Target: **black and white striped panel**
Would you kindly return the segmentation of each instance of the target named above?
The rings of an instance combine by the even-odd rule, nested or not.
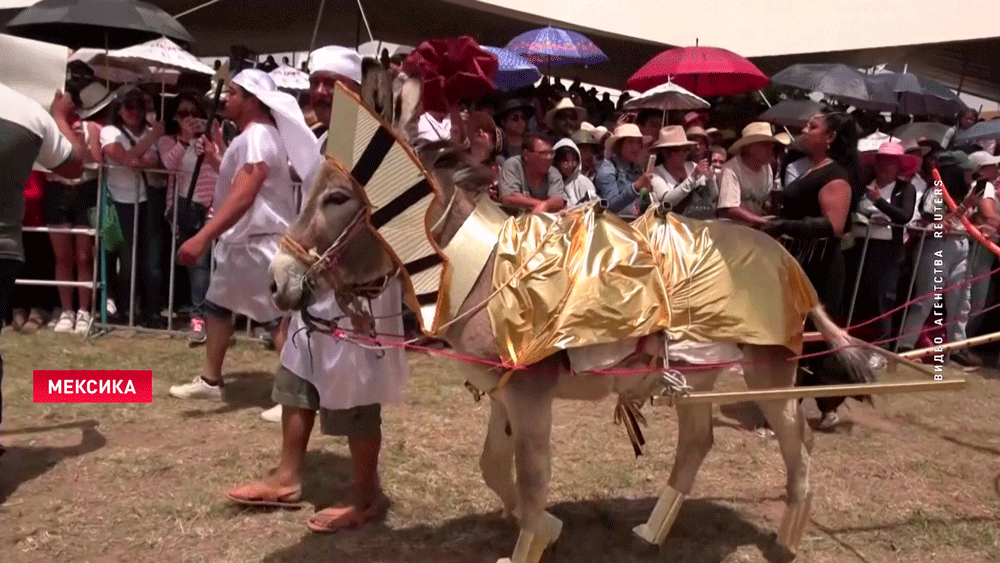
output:
[[[443,270],[443,259],[432,245],[427,233],[426,216],[434,197],[434,192],[422,169],[418,166],[397,137],[361,105],[356,105],[357,117],[341,123],[346,126],[354,125],[354,140],[350,163],[352,175],[364,189],[372,208],[370,222],[404,265],[420,308],[420,319],[426,331],[433,327]]]

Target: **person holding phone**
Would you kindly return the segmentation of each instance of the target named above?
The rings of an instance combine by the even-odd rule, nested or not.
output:
[[[220,126],[213,127],[212,136],[206,135],[207,121],[202,98],[192,90],[179,93],[174,102],[167,110],[166,133],[158,142],[158,148],[165,168],[173,173],[169,185],[166,211],[168,220],[172,220],[175,198],[180,209],[188,208],[197,227],[204,223],[211,209],[221,156],[225,150]],[[192,310],[190,322],[189,341],[193,344],[200,344],[206,341],[203,310],[210,278],[210,255],[206,253],[194,263],[187,266]],[[199,171],[194,193],[190,201],[186,201],[197,159],[202,153],[206,157]],[[186,243],[187,237],[178,240],[178,244]]]

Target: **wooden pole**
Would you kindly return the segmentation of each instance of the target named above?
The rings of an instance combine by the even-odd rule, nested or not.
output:
[[[989,334],[983,335],[951,343],[947,343],[936,346],[904,352],[899,355],[905,358],[916,358],[938,353],[942,353],[957,349],[965,348],[1000,341],[1000,332],[996,332]]]
[[[722,392],[700,392],[677,398],[672,403],[669,397],[659,397],[652,400],[654,406],[668,406],[672,404],[699,404],[710,403],[719,404],[796,399],[811,397],[837,397],[861,395],[890,394],[939,391],[951,391],[965,389],[967,382],[963,379],[950,379],[889,383],[855,384],[836,385]]]

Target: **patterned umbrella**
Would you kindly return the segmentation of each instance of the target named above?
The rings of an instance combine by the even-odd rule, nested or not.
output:
[[[707,101],[679,86],[670,81],[648,91],[637,97],[632,99],[625,103],[624,108],[628,110],[642,109],[675,110],[686,110],[707,109],[711,107]]]
[[[508,91],[517,89],[534,83],[541,78],[541,74],[536,66],[521,56],[507,49],[487,46],[481,46],[482,49],[495,55],[499,63],[499,67],[494,77],[494,81],[499,89],[503,91]]]
[[[712,47],[688,47],[668,50],[656,56],[639,69],[627,82],[629,88],[643,92],[670,80],[702,97],[734,95],[760,89],[769,84],[769,79],[754,65],[746,59],[728,50]]]
[[[109,52],[107,56],[111,59],[143,64],[158,68],[170,68],[182,71],[210,75],[214,74],[214,70],[202,62],[165,36],[144,43]]]
[[[568,64],[594,64],[608,61],[608,58],[599,47],[586,37],[578,33],[549,26],[524,33],[514,38],[506,45],[506,49],[521,55],[529,61],[537,65],[557,66]]]

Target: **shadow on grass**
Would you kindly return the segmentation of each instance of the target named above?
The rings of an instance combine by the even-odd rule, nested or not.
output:
[[[639,562],[720,563],[742,546],[755,546],[771,562],[787,561],[787,556],[776,546],[774,533],[756,528],[735,511],[725,506],[699,499],[686,500],[667,539],[662,546],[651,546],[634,536],[631,528],[646,521],[656,500],[651,499],[612,499],[566,502],[553,505],[549,511],[564,522],[562,535],[543,557],[547,563],[590,562]],[[511,556],[518,536],[517,525],[494,512],[460,517],[437,525],[420,525],[394,530],[383,523],[375,523],[357,532],[351,532],[351,539],[338,535],[307,534],[297,544],[264,556],[263,563],[303,563],[309,561],[375,563],[398,563],[418,561],[432,561],[436,563],[496,563],[497,559]]]
[[[77,427],[81,429],[81,436],[79,445],[60,447],[48,447],[10,446],[0,458],[0,507],[23,484],[39,477],[50,470],[63,460],[91,453],[105,446],[107,442],[106,437],[97,430],[98,423],[94,419],[68,424],[61,424],[50,427],[42,427],[8,430],[3,433],[7,435]]]
[[[267,409],[273,407],[275,404],[271,397],[273,382],[273,373],[260,371],[225,373],[225,387],[223,391],[223,405],[208,410],[200,409],[192,409],[181,412],[182,416],[186,418],[202,418],[208,416],[230,413],[246,409],[255,408]],[[198,401],[207,405],[213,405],[218,404],[205,401]]]

